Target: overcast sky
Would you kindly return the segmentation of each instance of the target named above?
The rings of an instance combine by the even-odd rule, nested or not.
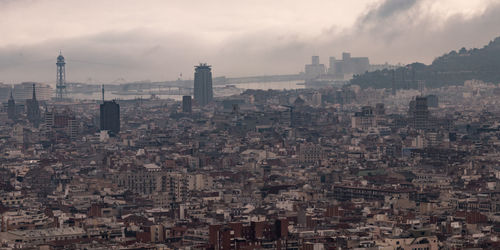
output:
[[[27,81],[55,82],[55,61],[60,49],[67,60],[67,81],[98,82],[149,80],[173,80],[182,72],[184,79],[192,78],[193,66],[202,61],[212,65],[215,76],[239,76],[298,73],[303,70],[303,64],[310,62],[310,55],[319,55],[322,62],[327,63],[329,55],[339,57],[343,51],[349,51],[354,56],[369,56],[371,63],[410,63],[416,61],[430,63],[437,56],[454,49],[477,47],[482,47],[500,34],[500,0],[276,0],[140,0],[78,0],[0,0],[0,81],[8,84]]]

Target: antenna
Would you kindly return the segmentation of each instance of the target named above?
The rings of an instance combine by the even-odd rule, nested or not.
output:
[[[418,85],[416,84],[415,75],[415,68],[413,67],[411,68],[412,72],[412,85],[413,85],[416,87],[418,86],[416,86],[415,85]]]
[[[402,70],[402,84],[403,88],[406,88],[405,73],[406,73],[405,71],[405,67],[403,67]]]
[[[396,95],[396,84],[395,75],[395,71],[394,69],[391,71],[392,75],[392,95]]]
[[[104,88],[104,84],[102,84],[102,102],[104,103],[105,98],[104,95],[105,91]]]

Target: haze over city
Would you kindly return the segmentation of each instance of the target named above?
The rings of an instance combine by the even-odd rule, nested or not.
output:
[[[402,250],[500,249],[500,29],[500,0],[279,0],[135,0],[0,0],[0,250],[9,249],[234,250]]]
[[[311,55],[319,55],[322,62],[327,63],[328,56],[338,56],[344,51],[369,57],[372,63],[406,63],[416,62],[431,63],[436,56],[461,48],[481,47],[497,35],[500,18],[500,5],[499,1],[479,0],[414,0],[324,1],[320,0],[304,1],[228,1],[64,1],[60,0],[10,1],[0,1],[0,82],[12,84],[24,81],[42,81],[54,84],[54,58],[61,49],[67,60],[68,81],[80,82],[111,82],[121,79],[127,81],[150,80],[156,81],[177,79],[180,73],[190,79],[194,64],[201,62],[209,62],[214,65],[214,76],[242,76],[272,74],[288,74],[300,72]]]

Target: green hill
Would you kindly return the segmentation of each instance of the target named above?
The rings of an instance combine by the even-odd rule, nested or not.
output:
[[[415,63],[393,70],[380,70],[359,75],[354,76],[350,83],[358,85],[364,88],[370,87],[377,88],[392,88],[393,86],[398,89],[405,88],[418,88],[418,80],[424,81],[426,86],[432,88],[450,85],[461,85],[464,81],[474,79],[481,80],[487,82],[500,83],[500,37],[497,37],[487,45],[480,49],[475,48],[468,50],[463,48],[458,51],[453,51],[437,58],[433,61],[431,65],[427,65],[420,63]],[[395,80],[393,81],[393,74]]]

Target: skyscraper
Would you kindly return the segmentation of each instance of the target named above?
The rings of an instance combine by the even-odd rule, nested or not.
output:
[[[307,80],[309,80],[317,78],[325,74],[325,65],[319,63],[319,56],[312,56],[311,64],[306,64],[305,67],[305,76]]]
[[[191,113],[192,111],[192,103],[191,96],[183,96],[182,105],[182,109],[184,113]]]
[[[8,119],[15,121],[17,117],[16,116],[16,110],[15,101],[12,94],[12,91],[11,91],[9,100],[8,101]]]
[[[194,98],[200,106],[204,106],[211,102],[213,98],[212,79],[211,66],[204,63],[199,63],[201,65],[195,66],[194,83]]]
[[[416,99],[415,100],[410,102],[410,112],[409,112],[412,120],[412,124],[415,129],[428,129],[429,127],[429,113],[428,106],[427,101],[428,103],[427,97],[416,97]]]
[[[36,98],[35,84],[33,82],[32,89],[33,87],[32,99],[30,99],[26,100],[27,105],[27,117],[31,124],[32,123],[34,127],[38,127],[39,126],[40,118],[40,113],[39,104]]]
[[[109,131],[111,135],[117,135],[120,131],[120,108],[118,102],[117,104],[114,100],[112,101],[104,101],[100,106],[100,129]]]

